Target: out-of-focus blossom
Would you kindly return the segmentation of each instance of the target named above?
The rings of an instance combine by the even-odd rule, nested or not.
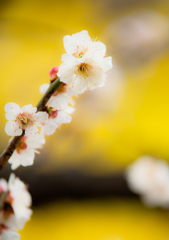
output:
[[[22,134],[23,130],[25,130],[27,135],[35,135],[39,133],[39,128],[38,130],[37,126],[42,127],[44,121],[45,122],[48,118],[48,116],[46,112],[40,112],[36,113],[37,109],[36,107],[32,107],[32,105],[27,105],[21,108],[17,104],[13,103],[8,103],[5,105],[5,109],[6,113],[5,115],[8,122],[6,123],[5,130],[8,136],[18,136]]]
[[[142,64],[146,61],[153,59],[161,53],[165,51],[169,46],[169,22],[167,18],[159,13],[158,12],[146,10],[147,11],[139,11],[121,18],[117,20],[107,27],[104,33],[107,39],[109,49],[112,53],[118,59],[124,63],[128,66],[132,67],[137,65]]]
[[[34,137],[30,137],[26,135],[23,137],[20,143],[10,158],[8,162],[13,165],[11,166],[12,170],[14,170],[21,165],[24,166],[29,166],[33,164],[35,156],[35,153],[40,153],[35,149],[37,149],[41,148],[44,143],[45,145],[45,139],[43,135],[44,134],[40,134]]]
[[[31,197],[24,183],[18,178],[16,178],[14,174],[11,174],[8,183],[3,179],[0,180],[0,199],[1,203],[0,216],[0,223],[3,231],[4,230],[15,230],[22,229],[27,221],[30,219],[32,212],[33,211],[29,208],[31,204]],[[11,234],[7,231],[5,234],[7,235],[8,233]],[[5,228],[2,227],[5,226]]]
[[[69,114],[71,114],[76,110],[72,107],[69,106],[62,110],[55,110],[52,108],[47,108],[48,114],[49,114],[49,118],[47,122],[46,122],[42,128],[42,133],[44,133],[46,135],[50,135],[54,133],[57,128],[63,124],[67,123],[71,123],[70,122],[72,118]]]
[[[153,207],[154,206],[169,207],[169,168],[166,162],[162,160],[156,159],[152,157],[148,156],[142,156],[135,162],[128,167],[126,171],[126,178],[130,189],[134,192],[140,194],[144,202],[148,205]]]
[[[18,233],[14,231],[8,230],[10,229],[6,226],[2,224],[0,224],[0,240],[19,240],[20,238],[20,237],[19,233]]]
[[[76,93],[80,94],[87,90],[92,90],[97,88],[105,83],[106,79],[106,72],[112,68],[112,58],[108,57],[104,58],[106,51],[106,47],[103,43],[99,42],[92,41],[89,36],[87,31],[83,31],[70,36],[64,36],[64,46],[67,53],[62,56],[62,61],[64,61],[59,68],[58,75],[61,81],[65,83],[70,85]]]

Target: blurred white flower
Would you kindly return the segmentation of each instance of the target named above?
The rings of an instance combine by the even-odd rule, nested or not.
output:
[[[169,207],[169,168],[166,162],[162,160],[158,159],[159,160],[152,158],[154,157],[146,156],[142,156],[135,162],[128,167],[126,171],[126,178],[130,189],[134,192],[140,194],[144,202],[149,206],[154,206]]]
[[[44,121],[48,120],[48,116],[46,112],[40,112],[36,113],[37,109],[36,107],[33,108],[31,104],[29,105],[27,105],[21,108],[17,104],[13,103],[8,103],[5,105],[5,109],[6,113],[5,115],[7,120],[9,120],[6,124],[5,128],[5,132],[10,136],[18,136],[22,134],[23,130],[26,130],[26,134],[29,135],[35,135],[39,133],[39,128],[38,130],[37,126],[41,127]],[[36,126],[35,124],[36,122]]]
[[[63,54],[62,59],[63,62],[59,68],[58,76],[62,82],[69,84],[73,88],[76,93],[82,93],[87,90],[92,90],[97,88],[105,83],[106,79],[106,72],[112,68],[112,58],[110,57],[104,58],[106,51],[106,47],[103,43],[99,42],[92,41],[89,36],[87,31],[83,31],[69,36],[64,36],[64,46],[67,54]]]
[[[69,114],[71,114],[76,110],[72,107],[69,106],[62,110],[55,110],[52,108],[48,108],[49,118],[47,122],[46,122],[42,128],[42,133],[44,133],[46,135],[50,135],[54,133],[57,128],[63,124],[67,123],[71,123],[70,122],[72,118]]]
[[[27,190],[26,185],[18,178],[12,173],[10,176],[8,184],[3,178],[0,182],[0,187],[2,182],[2,191],[0,191],[1,201],[0,221],[0,225],[1,224],[7,228],[14,230],[22,229],[27,221],[30,219],[32,212],[31,208],[30,210],[29,208],[31,204],[31,196]],[[6,182],[5,184],[3,183]]]
[[[33,164],[35,156],[35,153],[40,153],[35,149],[37,149],[41,148],[44,143],[45,145],[45,139],[43,134],[39,134],[34,137],[30,137],[26,135],[23,137],[20,143],[10,158],[8,162],[11,164],[12,164],[11,169],[14,170],[21,165],[24,166],[29,166]]]
[[[169,22],[167,17],[159,12],[154,11],[150,10],[140,10],[119,18],[111,23],[106,29],[103,34],[106,38],[108,44],[108,48],[117,59],[128,67],[132,67],[134,71],[136,67],[147,65],[147,61],[154,60],[159,58],[160,54],[165,53],[169,46]]]
[[[2,224],[0,224],[0,240],[19,240],[20,238],[20,237],[19,233],[18,233],[14,231],[9,230],[9,228]]]

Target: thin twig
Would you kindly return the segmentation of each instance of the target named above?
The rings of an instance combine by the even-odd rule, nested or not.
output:
[[[2,154],[1,153],[0,160],[0,170],[4,167],[21,141],[21,140],[25,134],[25,131],[23,131],[22,135],[13,137],[10,141],[8,145]],[[45,108],[46,104],[50,98],[59,87],[62,83],[61,81],[60,83],[60,78],[58,78],[53,82],[51,83],[48,89],[41,99],[40,100],[36,107],[37,107],[37,112],[40,111],[45,111]]]

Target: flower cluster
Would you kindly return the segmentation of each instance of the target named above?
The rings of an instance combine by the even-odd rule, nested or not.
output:
[[[15,231],[22,229],[27,221],[30,219],[33,210],[29,209],[29,208],[31,204],[31,197],[24,183],[18,178],[16,178],[14,174],[11,174],[8,184],[5,179],[0,179],[0,239],[4,240],[8,239],[9,240],[20,240],[20,235]]]
[[[142,156],[135,162],[128,167],[126,173],[126,177],[129,187],[132,191],[136,193],[141,194],[141,196],[146,205],[154,207],[156,206],[160,206],[165,208],[169,208],[169,167],[165,161],[164,160],[154,159],[153,157],[147,156]]]
[[[104,57],[106,52],[106,48],[104,44],[100,42],[91,40],[86,30],[71,36],[64,36],[64,45],[67,53],[62,56],[63,62],[60,67],[54,67],[49,71],[50,79],[50,84],[43,84],[40,88],[40,93],[44,94],[40,103],[40,107],[34,107],[30,104],[20,108],[20,106],[15,103],[7,103],[5,106],[6,117],[8,121],[5,127],[6,134],[13,137],[8,144],[11,145],[16,138],[20,139],[14,148],[13,155],[9,150],[8,158],[13,170],[20,166],[28,166],[33,164],[35,155],[38,151],[45,143],[45,135],[50,135],[54,133],[56,129],[62,125],[70,122],[72,118],[71,114],[75,111],[74,106],[74,101],[72,97],[82,93],[87,90],[93,90],[104,86],[106,79],[106,72],[112,68],[112,61],[111,57]],[[30,206],[31,200],[30,196],[22,182],[13,175],[10,176],[9,184],[4,180],[0,180],[0,199],[1,203],[0,214],[0,239],[4,240],[9,239],[19,240],[20,235],[13,230],[21,229],[30,217],[31,211],[28,207]]]
[[[106,51],[106,46],[102,43],[98,41],[92,41],[87,31],[82,31],[82,32],[74,34],[71,36],[64,36],[64,46],[67,53],[62,55],[62,60],[63,62],[59,68],[58,75],[61,81],[67,84],[70,84],[71,88],[79,94],[87,90],[92,90],[104,85],[106,80],[106,72],[112,68],[112,58],[108,57],[104,58]]]
[[[25,134],[20,143],[9,160],[12,165],[12,169],[15,169],[21,165],[24,166],[32,165],[34,160],[35,154],[39,148],[41,148],[45,141],[44,135],[50,135],[54,133],[57,128],[63,124],[70,123],[72,118],[70,115],[75,111],[74,106],[74,101],[72,97],[87,90],[93,90],[104,86],[106,79],[106,71],[112,68],[112,57],[104,57],[106,52],[106,46],[102,43],[98,41],[92,41],[87,31],[83,31],[69,36],[64,36],[64,46],[67,53],[62,56],[63,62],[60,67],[54,67],[49,72],[51,84],[60,77],[60,85],[52,95],[47,102],[44,111],[37,112],[37,108],[31,105],[27,105],[21,108],[15,103],[8,103],[5,107],[6,114],[5,115],[8,121],[5,128],[6,133],[10,136],[20,136],[24,132]],[[40,93],[44,94],[50,86],[50,84],[43,84],[40,88]]]

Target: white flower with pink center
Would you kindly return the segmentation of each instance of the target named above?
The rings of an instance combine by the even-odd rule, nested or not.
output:
[[[46,135],[50,135],[54,133],[57,128],[63,124],[70,123],[70,122],[72,118],[69,114],[71,114],[76,110],[72,107],[68,106],[63,110],[54,110],[53,108],[49,108],[47,109],[49,116],[49,117],[48,121],[47,121],[42,129],[42,132]]]
[[[5,106],[6,115],[5,113],[6,118],[8,121],[6,124],[5,128],[5,132],[10,136],[18,136],[22,134],[23,130],[25,130],[27,135],[35,135],[39,133],[39,131],[38,127],[42,127],[44,122],[47,120],[48,116],[46,112],[37,112],[36,114],[37,109],[36,107],[32,107],[32,105],[27,105],[21,108],[17,104],[13,103],[7,103]]]
[[[35,156],[35,153],[40,153],[35,149],[37,149],[41,148],[44,143],[45,145],[45,139],[42,133],[34,137],[30,137],[26,135],[23,137],[20,143],[10,158],[8,162],[11,164],[12,164],[11,169],[14,170],[21,165],[25,167],[25,166],[29,166],[33,164]]]
[[[30,210],[29,208],[31,204],[31,197],[28,191],[27,190],[26,185],[18,178],[16,178],[14,174],[11,174],[10,177],[8,184],[4,179],[0,180],[0,182],[1,192],[0,190],[1,201],[3,201],[2,205],[2,209],[0,211],[0,223],[6,226],[6,231],[8,227],[10,230],[15,230],[22,229],[27,221],[30,219],[32,212],[31,208]],[[5,184],[3,183],[6,182]]]
[[[87,31],[82,31],[82,32],[75,34],[71,36],[64,36],[64,46],[67,53],[62,56],[62,61],[64,61],[59,68],[58,77],[60,77],[60,81],[70,85],[74,91],[78,94],[82,93],[87,90],[92,90],[104,85],[107,77],[106,72],[112,68],[112,58],[108,57],[104,58],[106,51],[106,47],[103,43],[99,42],[92,41],[89,36]]]
[[[46,106],[50,105],[51,107],[56,109],[59,110],[66,108],[68,105],[69,102],[73,107],[75,103],[74,100],[70,97],[76,94],[72,89],[71,87],[64,83],[61,84],[61,85],[55,92],[49,100],[46,105]],[[47,90],[49,88],[49,84],[44,84],[40,86],[40,93],[44,94]]]
[[[77,58],[85,58],[92,57],[99,58],[97,57],[102,58],[105,56],[106,52],[106,45],[101,42],[97,41],[93,41],[90,37],[88,33],[88,31],[84,30],[75,34],[72,34],[72,36],[68,35],[66,35],[63,39],[65,49],[67,53],[62,55],[62,61],[65,61],[65,58],[67,54],[69,55],[71,55]]]

